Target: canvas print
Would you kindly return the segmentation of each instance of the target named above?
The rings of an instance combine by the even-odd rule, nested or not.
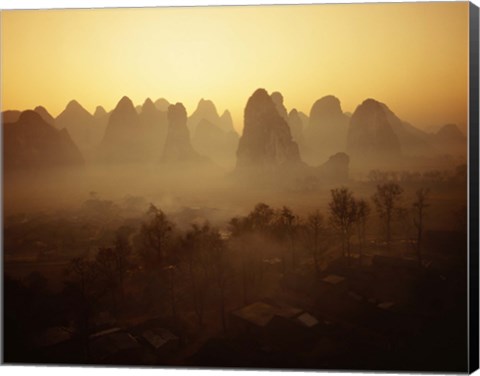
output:
[[[61,364],[165,367],[466,372],[468,365],[468,210],[469,13],[469,2],[441,2],[437,3],[329,4],[272,6],[174,7],[115,9],[2,10],[1,15],[1,55],[3,195],[3,361],[10,364]]]

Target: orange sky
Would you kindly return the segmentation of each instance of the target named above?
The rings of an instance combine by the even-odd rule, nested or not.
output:
[[[237,130],[242,128],[243,109],[249,96],[259,87],[283,93],[287,109],[296,108],[308,114],[314,101],[325,95],[334,94],[341,100],[344,111],[354,111],[356,106],[369,97],[385,102],[398,116],[420,127],[457,123],[465,130],[467,121],[468,75],[468,2],[447,3],[353,4],[227,7],[17,11],[1,11],[2,109],[25,109],[43,105],[56,117],[70,99],[76,99],[91,113],[98,103],[109,111],[124,94],[140,105],[148,96],[155,100],[162,96],[173,102],[182,101],[191,114],[200,98],[208,98],[215,102],[220,113],[227,108],[231,110]]]

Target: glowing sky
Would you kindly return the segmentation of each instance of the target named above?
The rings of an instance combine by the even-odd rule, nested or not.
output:
[[[43,105],[55,116],[61,112],[69,100],[76,99],[91,113],[99,103],[110,111],[124,94],[139,105],[149,96],[153,100],[163,96],[171,102],[183,101],[190,115],[201,97],[213,100],[221,114],[226,107],[231,110],[237,130],[243,126],[243,109],[249,96],[259,87],[283,93],[287,109],[296,108],[308,114],[314,101],[325,95],[334,94],[341,100],[343,110],[352,112],[365,98],[374,98],[387,104],[398,116],[420,127],[457,123],[465,130],[467,120],[468,76],[468,2],[448,3],[353,4],[229,7],[15,11],[1,11],[2,109],[25,109]]]

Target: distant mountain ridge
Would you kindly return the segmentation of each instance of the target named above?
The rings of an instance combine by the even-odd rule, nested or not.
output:
[[[4,124],[4,138],[3,145],[4,165],[5,171],[16,171],[21,170],[40,171],[64,167],[78,167],[83,166],[84,161],[80,152],[66,129],[57,130],[52,125],[48,123],[35,111],[28,110],[21,113],[17,121],[12,123]]]
[[[54,124],[56,128],[60,129],[65,128],[69,133],[76,144],[88,160],[91,160],[93,151],[98,145],[101,139],[103,129],[99,129],[97,126],[97,122],[93,115],[88,112],[80,103],[75,100],[71,100],[66,107],[55,119]]]
[[[187,124],[192,136],[192,146],[203,155],[208,157],[218,164],[230,169],[235,165],[235,152],[237,148],[239,140],[239,136],[233,126],[233,121],[230,113],[227,109],[219,117],[215,104],[210,100],[206,100],[202,98],[199,102],[196,109],[188,119]]]
[[[166,99],[160,98],[155,101],[147,98],[142,105],[136,107],[128,97],[123,97],[112,111],[108,112],[101,106],[97,106],[93,116],[75,100],[70,101],[62,112],[55,118],[43,106],[38,106],[33,110],[45,123],[58,130],[64,129],[65,144],[73,144],[75,149],[81,151],[81,159],[88,163],[156,163],[160,160],[172,159],[172,155],[179,154],[174,159],[197,159],[192,156],[204,156],[227,170],[246,170],[279,170],[286,166],[306,166],[303,161],[316,168],[328,164],[343,169],[345,165],[357,166],[362,165],[366,168],[400,168],[401,162],[405,166],[416,158],[430,159],[447,158],[465,158],[467,153],[467,138],[455,124],[446,124],[433,133],[424,131],[401,119],[385,104],[374,99],[368,99],[362,102],[351,115],[343,112],[339,98],[331,95],[322,97],[313,104],[309,116],[293,108],[289,110],[285,106],[283,96],[279,91],[269,94],[263,89],[258,89],[252,94],[245,107],[244,127],[241,138],[234,129],[231,113],[226,109],[220,117],[212,100],[202,98],[192,115],[188,117],[185,107],[179,103],[172,107]],[[2,121],[5,125],[18,122],[25,111],[10,110],[2,112]],[[21,126],[24,138],[29,137],[28,132],[36,133],[35,127]],[[188,135],[178,138],[183,127],[180,123],[185,125]],[[185,111],[185,120],[181,114],[178,105],[182,106]],[[342,157],[346,151],[349,163]],[[32,118],[32,113],[21,121]],[[176,113],[168,120],[172,110]],[[171,129],[172,122],[178,126]]]

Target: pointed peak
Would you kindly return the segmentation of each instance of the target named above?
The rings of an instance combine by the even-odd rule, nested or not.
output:
[[[96,107],[94,114],[95,117],[100,117],[106,115],[107,113],[103,106],[100,106],[100,105]]]
[[[222,114],[220,118],[221,122],[230,124],[233,128],[233,119],[231,114],[229,110],[225,110]]]
[[[75,100],[70,100],[72,101],[69,101],[66,107],[67,110],[82,110],[84,109],[80,104],[79,102]]]
[[[208,100],[201,98],[197,106],[197,110],[204,112],[217,112],[215,105],[212,100]]]
[[[43,120],[52,125],[53,125],[55,121],[53,117],[51,115],[46,109],[46,108],[42,106],[38,106],[33,110],[41,116]]]
[[[131,109],[135,110],[135,107],[132,101],[127,96],[123,96],[115,108],[115,110]]]
[[[79,116],[85,116],[87,115],[92,116],[79,102],[75,100],[71,100],[67,105],[63,112],[59,115],[59,117],[68,116]],[[69,114],[71,115],[66,115]]]
[[[156,111],[156,108],[154,102],[149,98],[147,98],[144,102],[142,106],[142,112],[151,112]]]
[[[144,102],[143,105],[143,106],[148,105],[152,105],[154,104],[150,97],[147,97]]]

